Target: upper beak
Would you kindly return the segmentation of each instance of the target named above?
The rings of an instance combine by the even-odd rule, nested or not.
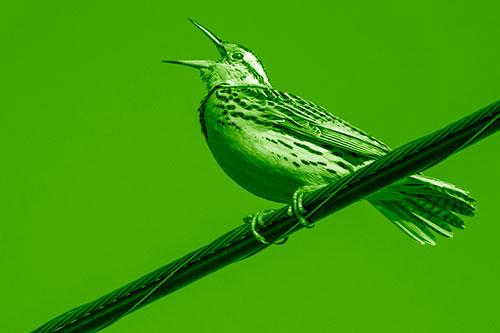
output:
[[[191,22],[205,34],[216,46],[221,56],[224,57],[228,54],[227,53],[223,45],[223,41],[217,37],[214,33],[211,32],[200,24],[190,18],[189,21]],[[213,61],[203,60],[195,60],[177,61],[173,61],[165,60],[161,62],[177,64],[198,68],[207,68],[213,64]]]
[[[227,53],[223,45],[223,41],[214,34],[200,24],[193,20],[189,18],[188,18],[190,22],[191,22],[205,34],[216,46],[221,56],[224,57],[228,54]]]

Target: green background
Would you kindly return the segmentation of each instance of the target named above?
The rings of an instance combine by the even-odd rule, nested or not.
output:
[[[500,98],[500,6],[497,1],[422,1],[415,3],[396,1],[316,2],[230,1],[186,1],[24,2],[2,7],[2,91],[0,121],[1,158],[0,197],[0,293],[1,332],[26,332],[69,309],[99,297],[208,242],[241,223],[242,215],[280,206],[249,194],[226,176],[213,159],[199,130],[197,107],[205,92],[196,70],[159,63],[163,59],[218,59],[216,49],[186,18],[194,18],[227,40],[237,42],[254,50],[264,62],[273,86],[312,100],[395,147],[442,127]],[[285,246],[276,246],[241,263],[234,264],[124,318],[105,332],[500,332],[498,317],[500,291],[498,190],[500,186],[500,135],[494,135],[427,171],[470,190],[478,202],[477,218],[467,218],[467,231],[457,231],[454,240],[439,238],[437,247],[417,245],[365,202],[357,203],[325,219],[313,229],[295,234]]]

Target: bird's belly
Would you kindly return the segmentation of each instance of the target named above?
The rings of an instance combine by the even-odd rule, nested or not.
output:
[[[356,167],[337,155],[333,155],[329,150],[285,134],[268,129],[264,126],[256,126],[247,120],[242,120],[213,117],[207,117],[205,121],[207,142],[215,158],[224,171],[236,182],[249,191],[261,197],[278,202],[289,202],[294,191],[300,186],[310,184],[324,184],[335,180],[353,171]]]

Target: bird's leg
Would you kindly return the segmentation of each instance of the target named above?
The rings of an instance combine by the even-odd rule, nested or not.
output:
[[[255,238],[260,242],[267,245],[276,244],[282,244],[288,239],[287,237],[277,242],[275,241],[270,242],[265,239],[262,235],[260,235],[256,229],[257,224],[261,225],[259,226],[264,226],[263,217],[273,213],[276,210],[272,209],[268,209],[270,210],[260,211],[245,217],[243,219],[245,223],[250,225],[250,228]]]
[[[304,185],[299,187],[293,194],[292,198],[292,202],[288,210],[288,215],[291,216],[295,215],[296,217],[303,226],[307,228],[311,228],[315,225],[307,221],[303,216],[305,212],[303,205],[303,200],[304,194],[310,193],[315,191],[327,185],[328,184],[322,184],[320,185]]]

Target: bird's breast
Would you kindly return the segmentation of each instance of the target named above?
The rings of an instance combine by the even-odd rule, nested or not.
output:
[[[207,142],[216,160],[226,173],[236,182],[254,194],[267,199],[280,202],[288,202],[292,194],[299,186],[309,184],[322,184],[342,176],[352,171],[354,167],[340,157],[332,155],[327,149],[317,146],[312,143],[275,130],[270,122],[263,117],[262,105],[240,97],[222,93],[213,94],[204,102],[201,117]]]

